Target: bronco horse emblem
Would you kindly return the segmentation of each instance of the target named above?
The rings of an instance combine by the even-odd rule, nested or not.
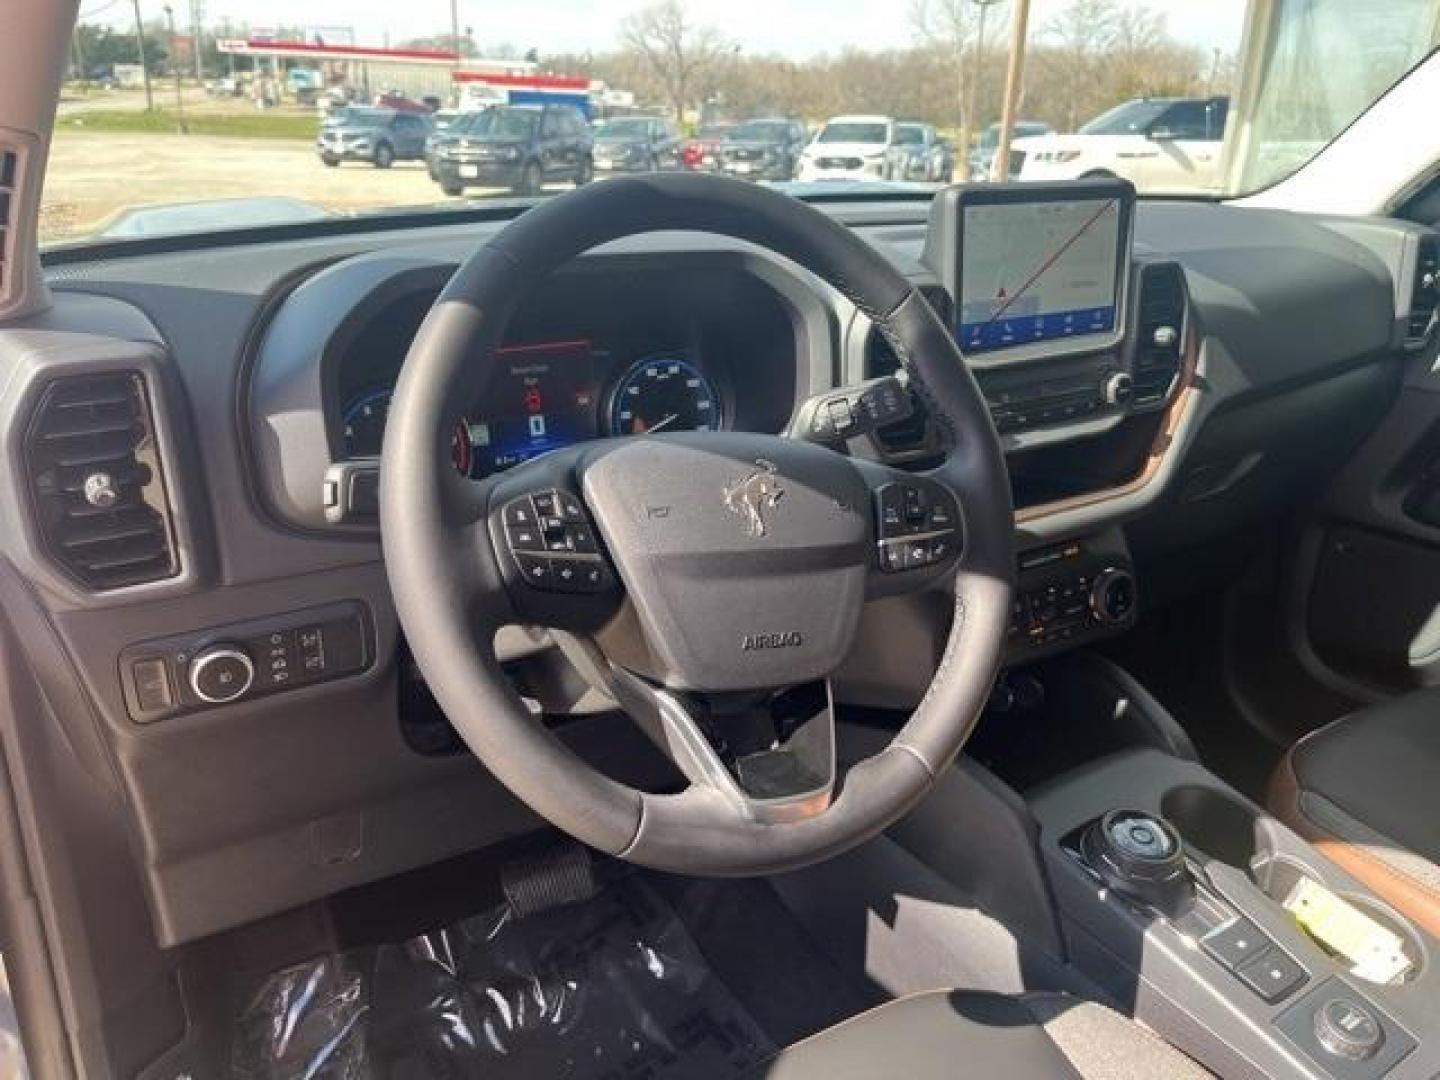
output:
[[[747,534],[757,538],[766,535],[766,512],[775,507],[785,493],[779,481],[776,466],[767,460],[756,459],[757,469],[733,484],[727,486],[723,491],[724,503],[727,509],[744,520]]]

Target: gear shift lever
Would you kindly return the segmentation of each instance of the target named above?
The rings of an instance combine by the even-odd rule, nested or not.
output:
[[[1185,864],[1183,842],[1175,829],[1163,817],[1138,810],[1114,810],[1106,814],[1085,833],[1080,844],[1086,861],[1113,890],[1172,919],[1187,913],[1195,902],[1195,886]]]

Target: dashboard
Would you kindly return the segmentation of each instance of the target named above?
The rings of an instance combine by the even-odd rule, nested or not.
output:
[[[89,779],[75,790],[115,793],[116,851],[140,845],[148,909],[165,944],[184,941],[532,829],[535,821],[470,760],[453,754],[408,667],[386,578],[376,517],[348,504],[354,489],[373,492],[387,404],[423,316],[461,261],[506,224],[504,214],[467,212],[366,231],[364,223],[192,249],[161,244],[116,256],[58,255],[48,270],[55,308],[0,333],[0,357],[18,374],[0,389],[0,424],[21,462],[55,385],[106,392],[104,408],[132,409],[145,471],[135,526],[113,543],[159,545],[166,574],[95,585],[76,575],[69,554],[33,511],[60,491],[17,469],[0,478],[0,586],[13,576],[6,612]],[[1204,204],[1142,201],[1115,229],[1126,237],[1109,328],[1108,244],[1097,244],[1043,285],[1015,336],[969,355],[1008,457],[1016,512],[1018,649],[1035,656],[1123,626],[1162,589],[1162,577],[1196,576],[1195,546],[1267,523],[1338,470],[1395,400],[1416,317],[1412,290],[1430,232],[1401,222],[1327,220]],[[564,442],[691,427],[792,434],[820,402],[835,449],[923,471],[939,440],[925,413],[854,435],[866,389],[897,378],[898,361],[870,319],[829,286],[766,251],[701,234],[667,233],[635,237],[582,256],[513,317],[483,385],[456,415],[455,464],[477,477]],[[991,242],[990,281],[937,254],[931,198],[818,204],[891,261],[963,335],[968,304],[987,324],[1050,252],[1040,245],[1013,259]],[[929,594],[873,604],[834,691],[841,702],[902,708],[922,691],[945,635],[950,605]],[[511,626],[496,645],[521,690],[622,775],[634,747],[574,678],[543,635]],[[216,704],[177,682],[178,661],[225,642],[242,644],[265,688]],[[1106,624],[1076,632],[1069,610],[1104,583]],[[1093,334],[1066,333],[1065,317],[1089,312]],[[1107,588],[1131,561],[1137,589]],[[170,711],[142,706],[171,691]]]

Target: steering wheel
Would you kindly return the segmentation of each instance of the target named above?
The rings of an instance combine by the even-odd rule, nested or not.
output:
[[[487,769],[543,818],[599,850],[650,867],[692,874],[762,874],[819,861],[867,840],[913,807],[957,754],[981,713],[999,663],[1009,621],[1014,521],[1005,461],[986,404],[945,325],[892,264],[840,224],[791,196],[726,178],[676,173],[616,180],[579,189],[527,211],[461,265],[428,313],[404,362],[384,436],[380,503],[385,562],[398,614],[417,663],[456,730]],[[558,268],[596,245],[656,230],[697,230],[750,242],[787,258],[832,285],[869,316],[891,344],[943,440],[944,461],[924,474],[904,472],[792,438],[733,432],[656,434],[594,441],[549,453],[479,482],[456,473],[448,446],[455,422],[479,396],[510,315]],[[774,691],[826,679],[850,652],[864,604],[882,596],[953,589],[954,618],[941,662],[920,704],[886,749],[838,774],[829,695],[755,737],[753,720]],[[515,624],[550,627],[669,755],[689,784],[677,793],[651,794],[617,782],[584,763],[527,708],[502,672],[493,644],[498,627]]]

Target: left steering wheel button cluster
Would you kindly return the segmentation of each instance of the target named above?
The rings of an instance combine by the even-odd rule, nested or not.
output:
[[[511,500],[502,509],[507,545],[523,580],[532,588],[552,592],[597,593],[613,584],[613,578],[599,550],[594,527],[582,502],[571,493],[562,491],[543,491]]]
[[[937,566],[956,557],[960,548],[958,507],[952,494],[940,484],[918,479],[887,483],[876,491],[876,512],[879,565],[883,572],[894,573]]]

